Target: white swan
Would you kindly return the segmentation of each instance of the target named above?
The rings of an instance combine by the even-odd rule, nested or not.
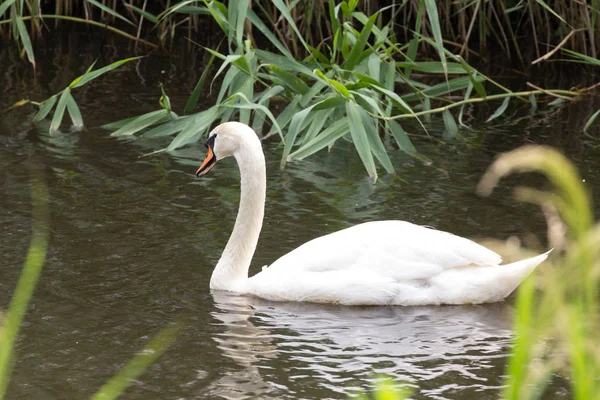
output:
[[[241,172],[241,194],[239,208],[233,232],[212,274],[209,288],[253,295],[270,300],[333,303],[349,305],[426,305],[483,303],[500,301],[510,294],[535,267],[547,258],[548,253],[506,265],[500,265],[501,257],[494,252],[465,238],[401,221],[380,221],[364,223],[311,240],[275,261],[272,265],[249,279],[248,272],[262,226],[266,191],[266,176],[265,163],[260,141],[254,131],[244,123],[228,122],[217,126],[206,141],[207,155],[196,173],[197,177],[206,174],[219,160],[229,156],[235,157]]]

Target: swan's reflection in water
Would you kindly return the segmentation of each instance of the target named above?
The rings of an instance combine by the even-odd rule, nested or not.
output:
[[[509,344],[512,307],[506,303],[476,306],[406,307],[351,307],[298,303],[275,303],[247,297],[214,292],[215,307],[212,315],[223,330],[212,337],[224,355],[234,361],[240,369],[219,378],[208,387],[206,395],[235,399],[252,397],[327,398],[339,398],[369,388],[372,381],[379,374],[389,375],[399,381],[408,382],[418,388],[413,397],[442,399],[457,398],[497,398],[507,350]]]

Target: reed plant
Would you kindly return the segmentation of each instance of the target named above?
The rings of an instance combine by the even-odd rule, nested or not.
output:
[[[169,25],[171,34],[177,31],[181,18],[203,15],[210,17],[223,32],[226,41],[214,49],[206,48],[211,58],[185,106],[183,116],[174,111],[167,95],[162,93],[159,109],[150,113],[105,125],[116,136],[128,136],[140,133],[145,137],[175,136],[170,145],[161,151],[171,151],[198,140],[218,121],[224,122],[234,118],[251,125],[264,139],[278,133],[282,144],[281,168],[290,161],[298,161],[326,148],[330,149],[339,140],[352,141],[370,177],[376,180],[379,166],[389,173],[395,172],[387,152],[398,148],[412,155],[416,153],[406,129],[428,130],[424,121],[439,113],[447,136],[457,136],[469,123],[463,119],[465,107],[482,102],[502,101],[486,121],[491,121],[503,115],[512,100],[536,105],[547,100],[554,104],[572,100],[579,94],[573,91],[541,89],[532,85],[533,90],[512,92],[474,68],[459,54],[448,50],[443,28],[444,22],[442,3],[431,0],[418,0],[371,10],[361,11],[366,5],[357,0],[286,3],[282,0],[266,2],[243,0],[232,2],[186,0],[168,4],[159,14],[124,1],[130,17],[153,21],[155,28]],[[76,80],[67,89],[44,102],[34,121],[39,121],[57,103],[50,131],[57,130],[66,107],[76,129],[82,124],[82,118],[69,91],[82,83]],[[219,78],[220,86],[216,105],[195,113],[198,100],[205,86],[210,68],[216,60],[222,61],[210,86]],[[318,43],[308,29],[303,16],[318,9],[319,18],[327,17],[329,34]],[[406,7],[415,7],[411,37],[398,41],[396,21],[406,12]],[[131,21],[108,6],[95,0],[88,0],[84,7],[92,7],[111,21]],[[12,0],[8,0],[4,12],[10,7],[17,31],[22,22],[22,9]],[[271,102],[283,103],[284,109],[275,117],[270,111]],[[422,49],[430,49],[436,58],[422,60]],[[263,45],[260,49],[252,39],[260,36]],[[541,2],[543,9],[552,12],[547,3]],[[263,132],[267,117],[269,121],[267,130]]]
[[[575,166],[559,152],[551,148],[539,146],[527,146],[500,156],[489,169],[479,184],[479,193],[489,194],[500,178],[515,172],[536,172],[545,175],[554,187],[554,191],[542,191],[530,188],[518,188],[516,195],[519,200],[541,205],[548,221],[549,245],[555,248],[552,258],[552,265],[547,265],[521,285],[517,293],[514,343],[508,363],[506,385],[501,397],[505,399],[523,400],[544,398],[544,394],[554,375],[559,373],[566,377],[574,399],[579,400],[600,398],[600,344],[597,339],[600,328],[598,290],[600,286],[600,224],[594,221],[591,194],[585,186]]]
[[[315,49],[333,38],[336,30],[336,19],[332,17],[332,8],[357,10],[369,17],[379,12],[378,25],[388,24],[403,42],[410,41],[415,31],[420,35],[431,37],[438,35],[457,53],[467,58],[473,53],[483,54],[495,52],[498,48],[505,56],[519,60],[522,66],[536,60],[542,60],[545,54],[562,47],[596,58],[598,54],[600,27],[598,23],[600,0],[582,1],[560,0],[496,1],[472,0],[411,0],[394,2],[384,14],[379,11],[391,3],[377,0],[353,0],[346,2],[322,0],[295,1],[287,0],[255,0],[248,2],[244,0],[239,3],[248,5],[253,12],[262,18],[274,34],[295,57],[301,58],[310,54],[303,42]],[[0,35],[13,37],[33,65],[36,60],[30,40],[48,34],[50,26],[47,21],[77,23],[104,29],[152,47],[170,45],[176,37],[184,36],[193,40],[201,31],[203,23],[217,5],[216,1],[202,0],[176,0],[164,2],[149,2],[145,0],[83,0],[57,0],[51,3],[39,0],[3,0],[0,7]],[[533,46],[534,53],[529,52],[530,48],[523,48],[523,38],[534,39],[525,41]],[[238,8],[238,1],[230,1],[230,5]],[[424,47],[419,52],[430,50]],[[431,14],[439,16],[432,19]]]
[[[536,89],[530,91],[512,92],[474,68],[461,57],[446,50],[440,31],[434,28],[433,38],[422,36],[417,25],[413,37],[407,44],[398,43],[390,22],[381,26],[382,14],[394,11],[394,7],[386,7],[369,16],[358,10],[356,1],[328,2],[333,37],[315,48],[303,39],[290,11],[282,1],[272,1],[309,55],[299,61],[272,29],[252,9],[248,0],[229,5],[213,0],[205,6],[228,40],[221,46],[224,50],[205,49],[212,54],[208,67],[217,59],[222,62],[213,79],[222,78],[216,105],[198,113],[192,113],[206,81],[205,73],[199,80],[185,107],[186,116],[177,116],[168,106],[151,113],[106,125],[117,136],[133,135],[153,125],[152,129],[143,133],[144,137],[176,135],[166,152],[198,140],[217,121],[225,122],[234,117],[251,126],[265,138],[278,133],[283,146],[281,168],[288,162],[301,160],[325,148],[330,148],[339,140],[347,140],[353,143],[370,177],[377,179],[379,164],[388,174],[395,171],[387,153],[395,147],[413,155],[416,151],[405,129],[403,120],[413,120],[426,132],[426,127],[421,118],[441,113],[448,136],[456,136],[461,128],[467,126],[462,114],[466,105],[487,101],[502,100],[496,111],[489,116],[488,121],[498,118],[506,111],[510,100],[535,103],[550,96],[552,100],[570,100],[578,94],[570,91]],[[434,2],[420,0],[419,12],[427,16],[430,26],[440,26]],[[439,61],[417,61],[418,46],[428,46],[436,51]],[[275,50],[270,51],[255,48],[248,32],[262,35]],[[269,111],[270,102],[283,100],[285,106],[276,118]],[[179,12],[186,2],[170,7],[160,18]],[[263,132],[266,117],[272,121],[270,128]],[[454,107],[458,112],[457,117],[451,111]]]

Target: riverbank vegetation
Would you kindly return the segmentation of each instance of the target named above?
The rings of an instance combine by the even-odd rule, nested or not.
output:
[[[441,36],[452,51],[468,58],[472,55],[483,56],[500,50],[505,56],[519,61],[523,67],[557,48],[564,48],[596,58],[599,44],[598,1],[539,0],[523,1],[455,1],[412,0],[393,2],[389,9],[378,17],[377,25],[392,23],[398,42],[406,43],[414,37],[414,33],[427,37]],[[38,37],[51,34],[56,27],[69,22],[87,25],[96,29],[106,29],[152,48],[160,46],[169,47],[179,35],[195,40],[206,31],[207,17],[213,16],[229,2],[189,0],[150,2],[143,0],[108,1],[104,0],[58,0],[53,2],[6,0],[0,6],[0,34],[19,41],[30,59],[34,58],[30,42]],[[244,0],[234,3],[234,11],[248,9],[247,16],[258,15],[293,55],[301,59],[310,53],[303,42],[315,49],[334,38],[337,22],[333,11],[336,7],[347,17],[351,9],[371,17],[391,2],[350,0],[345,2],[322,0],[299,1],[279,0]],[[217,19],[216,23],[223,24],[224,20]]]
[[[428,134],[427,123],[433,118],[439,118],[445,126],[445,137],[455,137],[470,124],[465,117],[465,109],[481,102],[497,102],[496,110],[488,115],[487,122],[502,116],[511,103],[529,103],[534,110],[542,102],[553,106],[576,99],[580,91],[541,88],[533,83],[515,93],[474,67],[468,60],[485,60],[487,48],[501,49],[509,59],[519,59],[523,68],[527,61],[518,39],[533,34],[536,62],[550,58],[561,48],[577,49],[595,58],[595,9],[585,6],[566,7],[560,2],[522,2],[510,5],[476,1],[468,4],[422,0],[398,3],[383,7],[378,2],[338,1],[285,2],[281,0],[225,2],[188,0],[159,5],[136,1],[118,3],[89,0],[82,3],[58,1],[52,10],[38,3],[7,0],[2,5],[0,27],[4,35],[11,36],[35,68],[35,57],[31,39],[48,32],[39,22],[53,19],[95,25],[102,22],[107,29],[138,42],[142,53],[154,47],[171,48],[179,37],[204,48],[211,57],[186,104],[171,104],[166,93],[161,96],[160,110],[105,125],[116,136],[140,135],[147,137],[175,136],[165,152],[199,140],[216,123],[234,118],[251,125],[263,138],[278,135],[282,145],[281,166],[291,161],[299,161],[342,140],[352,141],[369,175],[376,180],[379,167],[390,173],[395,171],[387,152],[398,149],[417,156],[408,132],[418,131]],[[198,98],[215,85],[220,85],[216,105],[197,112]],[[212,48],[200,39],[207,23],[222,31],[224,39]],[[50,130],[58,132],[63,116],[54,114]],[[75,124],[83,120],[72,106],[66,109]],[[543,47],[538,30],[541,25],[547,29]],[[281,111],[275,116],[271,111],[275,103]],[[49,108],[41,108],[49,117]],[[547,47],[558,40],[557,47]]]

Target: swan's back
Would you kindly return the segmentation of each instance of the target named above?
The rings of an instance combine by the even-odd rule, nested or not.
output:
[[[518,283],[510,273],[510,266],[498,266],[502,260],[498,254],[467,239],[448,233],[401,221],[378,221],[357,225],[310,241],[282,257],[248,281],[248,292],[260,297],[276,300],[326,302],[346,304],[395,304],[404,305],[478,303],[501,300],[508,295],[541,260],[537,261],[531,268],[529,264],[519,267]],[[502,279],[508,273],[510,279]]]

